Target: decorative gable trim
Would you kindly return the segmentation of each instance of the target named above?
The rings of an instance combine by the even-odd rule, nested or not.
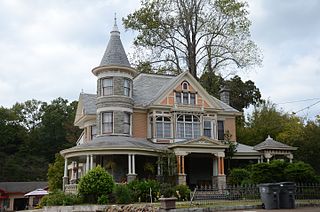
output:
[[[220,106],[211,96],[201,85],[190,73],[186,71],[177,76],[175,80],[169,85],[167,87],[162,93],[158,94],[150,104],[150,106],[153,105],[157,105],[161,104],[164,100],[171,92],[175,90],[175,88],[181,84],[185,81],[189,82],[189,86],[192,86],[195,90],[195,92],[202,96],[202,101],[207,102],[207,107],[215,108],[217,110],[223,110]]]

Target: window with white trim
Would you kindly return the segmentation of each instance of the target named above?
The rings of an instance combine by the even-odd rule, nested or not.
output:
[[[124,79],[124,95],[130,97],[131,95],[131,83],[129,79]]]
[[[196,95],[195,93],[185,92],[175,92],[176,102],[178,104],[182,104],[186,105],[188,104],[195,105],[196,103]]]
[[[206,120],[204,120],[203,129],[203,135],[209,138],[213,137],[212,134],[212,121]]]
[[[156,118],[156,137],[159,138],[171,138],[171,121],[170,117],[162,116],[160,116]]]
[[[194,115],[179,115],[177,118],[177,130],[176,134],[177,138],[196,138],[200,137],[200,120],[198,116]]]
[[[131,114],[127,112],[124,112],[124,124],[123,122],[124,128],[124,134],[128,134],[129,136],[130,132],[131,118]]]
[[[103,112],[102,115],[102,134],[109,134],[113,133],[113,112]]]
[[[104,96],[113,95],[113,79],[111,78],[105,78],[101,80],[101,94]]]

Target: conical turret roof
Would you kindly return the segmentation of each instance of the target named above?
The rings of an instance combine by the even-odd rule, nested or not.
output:
[[[115,19],[115,23],[111,32],[109,33],[111,34],[110,39],[102,59],[100,65],[101,66],[120,66],[131,67],[126,54],[120,38],[120,33],[117,26],[116,21],[116,17]]]

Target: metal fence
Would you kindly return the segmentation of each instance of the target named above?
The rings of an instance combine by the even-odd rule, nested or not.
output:
[[[190,203],[197,205],[215,204],[230,205],[235,204],[240,201],[246,204],[261,204],[260,196],[259,187],[258,185],[247,185],[243,186],[237,185],[229,185],[223,189],[219,189],[207,187],[199,187],[195,188],[191,195],[190,199],[191,199]],[[295,199],[298,200],[302,200],[306,201],[311,200],[316,200],[316,202],[320,203],[320,184],[296,184]]]

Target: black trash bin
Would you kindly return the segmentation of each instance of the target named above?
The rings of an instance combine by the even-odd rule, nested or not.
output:
[[[295,208],[295,195],[296,187],[295,183],[291,182],[280,182],[279,185],[280,185],[279,200],[279,205],[280,209],[291,209]]]
[[[259,189],[261,197],[262,202],[265,209],[279,209],[279,198],[280,184],[278,183],[267,183],[263,184],[259,184]]]

